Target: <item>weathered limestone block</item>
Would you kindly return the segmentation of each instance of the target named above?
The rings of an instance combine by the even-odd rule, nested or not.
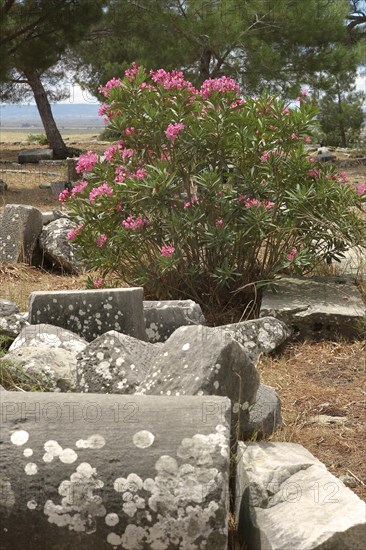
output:
[[[47,148],[42,149],[22,150],[18,152],[18,161],[20,164],[31,163],[37,163],[42,160],[53,160],[53,149]]]
[[[0,335],[7,336],[11,338],[15,338],[19,334],[23,327],[27,325],[27,315],[20,312],[18,307],[15,304],[8,300],[0,298]]]
[[[303,447],[295,443],[257,442],[245,444],[239,441],[238,452],[236,499],[236,515],[239,522],[239,532],[242,539],[250,550],[363,550],[366,537],[366,504],[337,478],[328,472],[325,466]]]
[[[227,399],[216,397],[161,397],[106,395],[89,395],[1,392],[2,464],[0,482],[2,498],[0,502],[1,548],[7,550],[26,548],[42,550],[81,550],[194,549],[227,550],[228,510],[229,447],[230,405]]]
[[[265,435],[270,435],[282,424],[281,407],[281,401],[276,391],[272,387],[261,384],[257,392],[254,404],[249,409],[249,419],[246,427],[248,439],[253,436],[261,437]]]
[[[245,352],[241,345],[228,334],[217,328],[210,328],[201,326],[186,326],[178,328],[163,345],[159,354],[137,389],[138,393],[154,395],[218,395],[230,397],[233,405],[233,424],[240,423],[240,431],[245,431],[249,406],[255,402],[255,398],[259,385],[259,375],[254,363]]]
[[[351,279],[344,277],[321,277],[305,278],[289,277],[276,281],[276,293],[270,290],[264,291],[260,313],[260,317],[272,316],[281,320],[292,329],[295,337],[313,340],[332,339],[339,337],[352,339],[358,336],[362,331],[362,322],[366,314],[366,307],[356,286]]]
[[[82,262],[78,259],[75,247],[69,239],[68,241],[68,234],[71,229],[75,229],[77,224],[69,218],[64,217],[52,221],[43,227],[39,240],[39,245],[45,257],[57,267],[69,273],[78,273],[82,271]]]
[[[150,370],[155,359],[161,349],[161,344],[151,344],[114,331],[110,331],[93,340],[78,356],[77,369],[77,390],[81,392],[100,393],[112,393],[133,394]]]
[[[149,342],[153,343],[166,341],[175,330],[181,326],[205,324],[205,320],[200,306],[192,300],[170,300],[168,301],[144,301],[143,305],[147,338]]]
[[[10,204],[5,206],[1,220],[0,231],[0,263],[6,263],[13,264],[21,262],[32,264],[32,256],[36,246],[38,238],[42,230],[42,215],[40,211],[32,206]]]
[[[64,349],[42,345],[37,345],[37,347],[24,346],[9,352],[2,358],[0,358],[0,363],[3,361],[9,363],[7,370],[16,374],[20,371],[24,373],[30,380],[33,376],[40,383],[42,388],[46,388],[50,391],[74,391],[76,384],[76,353]]]
[[[264,317],[259,319],[241,322],[223,326],[219,328],[228,333],[243,346],[245,350],[253,360],[257,360],[260,355],[269,353],[285,342],[291,334],[290,329],[281,321],[273,317]]]
[[[61,348],[76,354],[84,350],[87,345],[87,342],[76,334],[60,327],[47,324],[39,324],[35,325],[29,325],[25,327],[11,345],[8,351],[13,351],[22,347],[28,347],[47,346],[53,348]]]
[[[30,324],[36,324],[45,323],[59,326],[77,334],[89,342],[108,331],[115,330],[142,340],[146,340],[145,328],[143,314],[143,288],[131,288],[107,289],[78,291],[60,291],[52,292],[44,291],[34,292],[30,295],[29,314]]]

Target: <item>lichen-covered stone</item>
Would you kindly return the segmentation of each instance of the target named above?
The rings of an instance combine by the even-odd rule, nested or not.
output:
[[[167,301],[144,301],[144,314],[147,338],[149,342],[153,343],[158,342],[163,342],[167,340],[175,330],[181,326],[205,324],[205,320],[200,306],[192,300],[169,300]]]
[[[366,504],[337,478],[327,471],[326,467],[300,444],[282,442],[253,442],[246,444],[239,442],[237,453],[236,498],[236,518],[239,523],[239,531],[242,541],[252,550],[363,550],[366,537]]]
[[[23,205],[10,204],[5,206],[1,219],[0,230],[0,263],[15,264],[21,262],[32,264],[32,256],[36,246],[37,240],[42,230],[42,214],[38,209],[31,206]]]
[[[243,346],[245,350],[253,360],[257,360],[260,355],[269,353],[273,351],[287,340],[291,334],[290,329],[281,321],[273,317],[264,317],[259,319],[241,322],[222,326],[218,328],[228,333]]]
[[[136,389],[148,373],[161,348],[161,344],[151,344],[114,331],[110,331],[93,340],[78,356],[77,371],[77,391],[94,393],[131,394],[135,393]]]
[[[276,281],[276,292],[267,289],[263,295],[260,313],[260,317],[272,316],[282,321],[292,329],[294,337],[313,340],[344,338],[356,338],[362,333],[362,322],[366,314],[366,307],[362,300],[360,293],[352,279],[345,277],[315,277],[311,278],[289,277]]]
[[[248,439],[254,436],[259,437],[266,435],[270,435],[282,424],[281,409],[281,401],[276,391],[272,387],[261,384],[259,387],[256,395],[254,404],[249,409],[249,419],[246,426],[247,433],[246,434]]]
[[[54,220],[44,226],[39,239],[39,245],[46,259],[48,259],[55,266],[69,273],[79,273],[83,270],[82,263],[78,257],[74,246],[68,238],[68,234],[71,229],[75,229],[77,224],[67,217]]]
[[[5,316],[0,315],[0,334],[12,338],[16,338],[23,328],[28,325],[28,313],[16,313],[9,315],[3,315]]]
[[[0,362],[7,361],[7,370],[10,371],[14,370],[15,376],[22,370],[30,381],[34,374],[37,379],[49,391],[71,391],[75,390],[76,382],[76,353],[64,349],[40,345],[36,347],[23,346],[8,353],[2,358],[0,358]]]
[[[43,550],[122,550],[153,549],[226,550],[228,542],[228,521],[229,517],[230,405],[227,399],[218,397],[174,397],[102,395],[90,395],[2,392],[1,424],[2,460],[0,478],[1,550],[24,548]]]
[[[19,313],[20,311],[17,305],[10,301],[6,299],[0,298],[0,317],[6,317],[15,314]]]
[[[9,348],[9,351],[13,351],[22,347],[26,347],[47,346],[53,348],[61,348],[75,353],[79,353],[85,349],[87,342],[76,334],[60,327],[48,324],[39,324],[25,326]]]
[[[69,330],[90,342],[100,335],[111,330],[115,330],[142,340],[146,340],[145,328],[143,314],[143,288],[120,288],[118,289],[108,289],[76,291],[34,292],[30,295],[29,312],[29,319],[31,324],[39,324],[43,323],[55,325]]]

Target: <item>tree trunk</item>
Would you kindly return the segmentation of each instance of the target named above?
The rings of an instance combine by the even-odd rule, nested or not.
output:
[[[337,94],[338,101],[339,121],[339,126],[341,142],[341,147],[346,148],[347,146],[347,138],[344,126],[343,112],[342,99],[340,91],[338,91]]]
[[[55,159],[65,159],[68,155],[68,149],[64,142],[55,122],[47,95],[40,78],[37,72],[28,72],[23,71],[28,82],[32,90],[47,138],[49,145],[53,150]]]
[[[212,54],[210,50],[206,48],[204,48],[200,58],[200,79],[203,81],[210,78],[210,61],[211,63]]]

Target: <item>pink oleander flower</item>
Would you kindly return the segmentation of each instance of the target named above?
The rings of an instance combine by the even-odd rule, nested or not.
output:
[[[142,219],[141,217],[138,217],[134,219],[130,216],[125,219],[127,220],[122,221],[122,224],[124,228],[129,230],[133,230],[133,231],[144,227],[147,223],[147,221]]]
[[[312,138],[308,136],[306,136],[303,138],[305,143],[310,143],[312,142]]]
[[[131,68],[125,70],[125,75],[129,81],[134,81],[137,74],[139,70],[139,66],[136,62],[132,62],[131,67]]]
[[[260,201],[254,198],[250,199],[251,198],[247,198],[245,202],[245,208],[247,208],[247,209],[252,207],[254,206],[259,207],[263,204]]]
[[[348,180],[348,176],[346,171],[342,171],[340,175],[339,183],[340,182],[341,183],[346,183]]]
[[[125,135],[129,137],[133,135],[135,132],[135,128],[133,127],[126,127],[125,131]]]
[[[298,134],[294,133],[291,134],[291,139],[293,140],[298,139],[299,135],[298,137]]]
[[[313,157],[309,157],[308,159],[311,164],[314,164],[316,161],[317,160]]]
[[[97,238],[96,243],[98,248],[101,248],[105,246],[107,242],[108,238],[106,234],[100,234]]]
[[[262,202],[262,205],[267,209],[265,210],[269,210],[272,209],[275,205],[276,204],[268,200],[264,199]]]
[[[357,194],[361,196],[362,195],[366,193],[366,185],[365,183],[361,183],[356,186],[356,190]]]
[[[304,89],[303,88],[300,92],[300,96],[303,97],[309,96],[308,95],[308,90]]]
[[[147,173],[144,169],[140,168],[133,174],[132,173],[132,178],[137,179],[142,179],[146,177]]]
[[[261,157],[261,162],[267,162],[271,155],[271,153],[267,151],[263,153]]]
[[[81,224],[77,226],[77,227],[70,230],[67,235],[67,239],[70,240],[74,240],[76,237],[82,230],[84,226],[85,225]]]
[[[167,128],[165,132],[167,139],[173,143],[176,139],[178,135],[185,127],[184,123],[170,123]]]
[[[129,175],[129,173],[126,169],[125,167],[119,165],[115,167],[115,177],[114,181],[117,183],[123,183]]]
[[[104,97],[108,98],[110,90],[114,88],[115,87],[122,87],[122,83],[120,79],[114,77],[106,83],[105,86],[98,86],[98,91],[104,95]]]
[[[315,169],[310,169],[307,174],[310,177],[314,178],[318,178],[319,176],[319,170]]]
[[[177,71],[175,70],[168,72],[163,69],[159,69],[155,71],[151,69],[150,73],[151,77],[154,82],[163,86],[163,88],[167,90],[172,89],[180,89],[187,88],[188,91],[193,94],[197,94],[197,91],[190,81],[185,80],[184,75],[181,71]]]
[[[221,218],[217,219],[216,218],[215,225],[218,227],[223,227],[224,225],[223,219]]]
[[[105,104],[101,104],[99,108],[98,109],[98,116],[103,117],[103,119],[104,123],[108,123],[109,120],[111,115],[109,111],[109,106]]]
[[[76,165],[76,172],[79,173],[86,172],[90,172],[94,167],[98,160],[98,155],[92,152],[93,151],[88,151],[87,153],[80,156],[78,161]]]
[[[208,79],[204,81],[199,91],[199,92],[203,99],[207,99],[213,92],[218,91],[222,93],[233,91],[237,94],[239,94],[240,90],[239,86],[236,83],[232,78],[225,76],[219,78],[213,79]]]
[[[102,196],[104,195],[111,196],[113,195],[113,191],[107,183],[103,183],[103,184],[96,188],[92,189],[89,195],[89,199],[91,204],[94,204],[95,200],[98,196]]]
[[[134,149],[128,148],[120,148],[120,152],[122,160],[125,161],[126,161],[126,159],[132,158],[136,152]]]
[[[230,106],[230,109],[234,109],[247,103],[246,102],[244,99],[238,98],[240,99],[235,100]]]
[[[164,245],[162,246],[160,251],[162,256],[167,257],[171,256],[175,251],[175,250],[174,246],[170,243],[168,245]]]
[[[295,257],[298,253],[298,251],[296,247],[293,247],[289,253],[288,252],[287,258],[289,261],[293,261]]]
[[[118,203],[116,208],[118,212],[122,211],[123,207],[122,203],[120,202]]]
[[[113,162],[115,155],[118,149],[119,148],[115,145],[111,145],[104,153],[104,156],[107,161],[109,162]]]
[[[240,195],[237,200],[239,201],[237,202],[242,202],[246,200],[246,197],[244,195]]]
[[[288,109],[287,107],[283,109],[282,112],[283,114],[288,116],[290,113],[289,107]]]
[[[104,285],[104,280],[101,278],[96,279],[93,283],[93,287],[96,288],[102,288]]]
[[[68,189],[66,189],[60,193],[58,198],[60,202],[64,203],[70,195],[70,193]]]
[[[80,180],[74,188],[72,189],[71,194],[73,196],[84,191],[84,189],[88,186],[88,182],[84,180]]]

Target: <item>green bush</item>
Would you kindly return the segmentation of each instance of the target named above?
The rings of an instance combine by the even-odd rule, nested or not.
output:
[[[28,142],[31,143],[37,143],[41,145],[46,145],[49,143],[45,134],[28,134],[27,139]]]
[[[206,81],[198,91],[177,72],[167,73],[161,69],[148,75],[134,65],[123,80],[114,79],[101,88],[108,103],[99,110],[109,121],[109,127],[123,137],[119,143],[108,148],[102,158],[90,151],[79,159],[77,170],[88,174],[71,193],[64,191],[59,198],[67,202],[79,226],[68,235],[79,246],[79,252],[102,274],[93,286],[107,284],[103,278],[109,277],[109,284],[124,283],[144,286],[146,296],[161,299],[193,298],[211,311],[219,311],[242,299],[247,288],[254,283],[271,280],[278,272],[303,273],[322,261],[338,257],[347,247],[365,238],[365,227],[358,214],[365,196],[346,183],[344,174],[339,176],[332,166],[318,164],[304,152],[304,143],[311,141],[309,134],[317,111],[302,94],[299,109],[290,109],[284,101],[265,94],[257,98],[241,99],[235,82],[227,77]]]

